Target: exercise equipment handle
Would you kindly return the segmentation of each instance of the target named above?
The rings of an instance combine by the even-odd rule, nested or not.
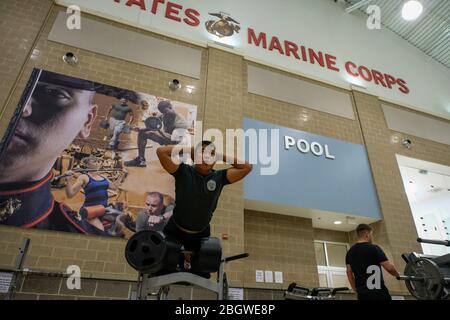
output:
[[[98,172],[112,172],[123,171],[123,169],[113,168],[115,169],[78,169],[70,170],[74,173],[81,173]],[[68,176],[70,175],[66,173],[55,177],[54,178],[55,182],[56,181]]]
[[[425,239],[419,238],[416,240],[420,243],[434,244],[439,245],[443,245],[449,247],[450,247],[450,241],[448,240],[439,240]]]
[[[222,261],[226,263],[229,262],[236,260],[237,260],[241,259],[246,258],[250,255],[247,253],[242,253],[237,255],[224,258]]]
[[[318,292],[318,293],[321,292],[329,292],[333,290],[330,288],[314,288],[311,290]]]
[[[350,289],[347,287],[337,287],[339,288],[334,288],[332,292],[332,295],[334,295],[338,292],[344,291],[348,291]]]
[[[406,281],[404,280],[412,281],[416,281],[420,282],[425,280],[425,277],[410,276],[402,275],[401,275],[396,277],[397,280]]]

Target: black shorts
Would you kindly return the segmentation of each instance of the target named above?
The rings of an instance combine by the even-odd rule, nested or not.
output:
[[[388,301],[392,300],[392,298],[387,289],[386,290],[380,289],[382,290],[373,290],[362,292],[361,292],[357,294],[358,300],[375,300]]]
[[[172,217],[167,223],[163,231],[163,232],[169,241],[175,242],[183,245],[185,250],[190,251],[198,251],[200,247],[201,239],[210,237],[210,226],[208,225],[204,230],[199,233],[191,234],[193,233],[187,233],[180,229],[175,223]]]

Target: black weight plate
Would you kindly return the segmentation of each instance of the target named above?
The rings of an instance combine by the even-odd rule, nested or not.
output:
[[[132,267],[138,271],[146,273],[154,273],[162,269],[164,266],[163,262],[166,254],[166,243],[162,234],[152,231],[141,231],[132,236],[128,242],[125,249],[125,256],[127,261]]]
[[[100,123],[100,127],[103,129],[109,129],[110,125],[108,121],[106,120],[102,120]]]
[[[160,130],[162,127],[162,122],[160,118],[156,117],[149,117],[144,121],[145,123],[146,128],[149,130]]]
[[[420,258],[410,262],[406,265],[404,273],[407,276],[412,276],[424,279],[421,281],[406,280],[405,283],[408,289],[413,296],[420,300],[438,300],[441,298],[443,291],[443,276],[439,268],[432,260],[424,258]]]

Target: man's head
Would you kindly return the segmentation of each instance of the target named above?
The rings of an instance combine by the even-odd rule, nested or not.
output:
[[[373,240],[373,231],[372,227],[366,224],[359,224],[357,227],[356,231],[358,238],[358,240],[364,240],[362,241],[372,242]]]
[[[205,140],[200,143],[195,149],[194,160],[196,168],[203,172],[209,172],[214,166],[216,162],[216,148],[214,144],[210,141]]]
[[[161,193],[157,192],[149,192],[146,197],[145,207],[149,214],[152,215],[160,215],[164,214],[163,210],[164,206],[163,196]]]
[[[82,161],[85,165],[87,169],[92,169],[96,170],[100,169],[102,162],[102,161],[100,158],[92,156],[88,156],[90,157],[83,158]]]
[[[88,138],[97,113],[97,107],[93,105],[94,89],[95,83],[48,72],[42,71],[41,76],[23,110],[22,115],[18,122],[12,138],[0,163],[0,182],[25,182],[39,179],[49,172],[55,160],[68,145],[77,137],[83,139]]]
[[[171,105],[170,101],[162,100],[164,101],[160,101],[158,105],[158,109],[162,114],[166,114],[166,113],[171,111],[172,109],[172,103]]]
[[[121,105],[127,105],[128,101],[125,97],[122,97],[120,100]]]

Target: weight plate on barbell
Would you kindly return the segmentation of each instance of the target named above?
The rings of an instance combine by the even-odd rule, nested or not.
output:
[[[406,265],[404,272],[405,276],[411,276],[424,279],[420,281],[414,280],[405,280],[405,283],[410,293],[416,298],[420,300],[438,300],[441,298],[443,291],[443,276],[438,266],[432,260],[425,258],[419,258],[419,259],[411,261]]]
[[[151,231],[140,231],[131,237],[126,246],[125,253],[126,260],[132,267],[138,271],[146,273],[154,273],[160,271],[164,266],[164,260],[167,249],[166,243],[163,235],[157,232]]]
[[[162,127],[162,122],[160,118],[156,117],[149,117],[144,121],[145,125],[148,130],[160,130]]]

